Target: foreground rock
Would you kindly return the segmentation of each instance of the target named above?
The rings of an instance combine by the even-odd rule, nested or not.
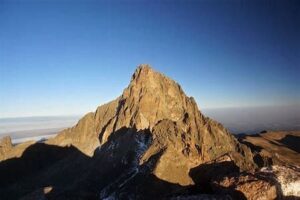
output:
[[[269,175],[273,180],[275,180],[280,191],[283,196],[283,198],[288,198],[292,199],[297,197],[300,198],[300,167],[282,166],[274,165],[274,166],[266,168],[262,168],[261,171],[262,172]]]
[[[260,200],[270,200],[278,198],[277,193],[279,192],[276,186],[275,182],[270,179],[269,180],[258,174],[245,173],[241,174],[232,174],[228,176],[213,181],[212,186],[216,193],[225,194],[229,195],[235,199],[239,199]]]
[[[250,147],[252,152],[254,156],[254,160],[258,166],[263,167],[260,171],[268,175],[265,177],[269,180],[275,181],[277,187],[278,193],[278,198],[289,199],[299,199],[300,197],[300,131],[263,131],[262,133],[253,135],[247,135],[239,136],[239,141],[240,141]]]
[[[230,173],[226,175],[216,175],[210,182],[211,186],[215,193],[220,194],[225,194],[230,196],[235,199],[252,199],[254,200],[259,199],[263,200],[278,199],[300,199],[300,173],[299,168],[293,168],[286,166],[279,166],[275,165],[275,166],[263,168],[256,172]]]

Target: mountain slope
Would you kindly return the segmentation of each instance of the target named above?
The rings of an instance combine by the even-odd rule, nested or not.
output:
[[[142,65],[137,68],[132,77],[129,85],[118,98],[97,108],[96,112],[85,115],[74,127],[61,131],[57,136],[42,143],[34,143],[24,150],[22,155],[18,159],[12,154],[0,163],[0,177],[7,177],[8,182],[2,179],[0,193],[10,199],[17,199],[26,194],[26,198],[32,199],[32,195],[47,193],[47,199],[101,199],[112,197],[119,199],[127,199],[129,194],[135,199],[149,199],[187,193],[193,185],[202,184],[201,192],[212,192],[205,189],[209,184],[209,175],[214,174],[216,170],[198,173],[199,166],[210,166],[214,163],[226,161],[226,165],[217,165],[218,172],[235,170],[242,171],[256,168],[250,149],[236,140],[221,124],[204,116],[199,110],[193,98],[187,96],[176,82],[152,69],[149,65]],[[10,147],[8,151],[13,152],[20,147]],[[18,166],[22,166],[21,170]]]
[[[266,131],[263,133],[252,135],[245,135],[239,138],[240,141],[250,147],[254,155],[254,158],[260,166],[275,164],[286,164],[300,166],[300,131]]]
[[[99,133],[113,116],[115,116],[118,103],[118,98],[117,100],[112,101],[97,108],[96,112],[92,112],[87,114],[81,119],[79,121],[74,127],[66,129],[57,134],[58,135],[54,138],[49,139],[46,143],[51,145],[68,146],[73,145],[85,154],[89,156],[93,155],[95,149],[100,146],[99,139]]]
[[[159,178],[163,180],[184,185],[194,184],[188,174],[190,169],[200,164],[217,158],[225,154],[229,154],[232,159],[242,170],[248,169],[254,167],[250,150],[245,146],[240,144],[222,125],[204,116],[199,110],[196,103],[192,97],[187,97],[181,88],[176,82],[165,76],[155,71],[148,65],[141,65],[136,70],[132,77],[130,84],[119,98],[109,103],[99,107],[96,112],[87,114],[75,127],[66,130],[59,134],[52,140],[50,140],[46,143],[64,145],[71,144],[90,156],[96,148],[106,143],[109,137],[121,128],[133,128],[137,130],[150,130],[153,141],[149,148],[141,160],[141,164],[145,162],[152,156],[163,150],[165,150],[154,170],[154,174]],[[175,177],[173,173],[181,174]]]

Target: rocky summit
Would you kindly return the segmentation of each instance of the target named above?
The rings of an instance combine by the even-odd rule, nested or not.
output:
[[[135,71],[128,86],[119,97],[108,103],[98,107],[96,111],[85,115],[75,126],[62,131],[53,138],[41,143],[29,143],[12,146],[8,137],[1,142],[0,155],[0,197],[7,199],[172,199],[254,199],[264,193],[263,199],[274,199],[282,197],[274,177],[269,179],[256,173],[258,169],[253,157],[253,153],[249,147],[241,143],[219,123],[205,116],[200,112],[194,99],[186,95],[178,83],[154,70],[148,65],[140,65]],[[22,151],[18,154],[13,153]]]

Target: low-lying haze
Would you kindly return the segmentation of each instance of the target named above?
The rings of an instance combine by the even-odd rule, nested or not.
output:
[[[50,136],[67,127],[70,127],[76,124],[80,116],[45,116],[41,117],[32,117],[10,118],[0,118],[0,137],[8,135],[12,138],[13,142],[15,143],[27,140],[38,140],[42,138],[46,138]]]
[[[276,106],[256,107],[234,108],[221,108],[207,109],[203,109],[202,112],[208,116],[220,122],[233,133],[255,133],[259,132],[263,130],[298,130],[300,127],[300,105],[291,105],[289,106]]]
[[[237,108],[224,108],[202,109],[202,112],[207,116],[220,122],[233,133],[250,133],[250,134],[259,132],[263,130],[298,130],[300,127],[300,106],[296,105],[292,106],[278,106]],[[10,135],[15,143],[28,140],[37,140],[49,137],[55,134],[62,129],[75,125],[81,116],[68,116],[34,117],[12,118],[4,118],[0,119],[0,138],[6,135]]]

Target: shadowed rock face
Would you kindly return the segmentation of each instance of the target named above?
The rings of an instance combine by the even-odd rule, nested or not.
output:
[[[165,150],[153,172],[157,177],[170,182],[185,185],[194,184],[188,174],[190,169],[202,163],[215,159],[224,154],[229,154],[238,166],[243,170],[248,169],[253,167],[252,154],[246,146],[242,145],[220,124],[204,116],[199,110],[196,103],[192,97],[187,97],[181,88],[176,82],[165,76],[155,71],[148,65],[142,65],[137,68],[132,77],[129,85],[120,97],[109,103],[99,107],[95,113],[90,113],[83,117],[75,127],[63,131],[52,140],[47,141],[48,144],[67,145],[71,144],[79,149],[88,155],[92,155],[96,148],[106,143],[108,139],[111,135],[122,127],[133,128],[140,130],[149,129],[153,137],[153,142],[141,160],[141,164],[146,161],[152,156],[163,150]],[[173,176],[175,172],[178,176]]]
[[[175,194],[189,191],[191,185],[197,184],[197,179],[191,174],[191,170],[205,163],[212,162],[225,156],[234,168],[242,171],[255,168],[250,149],[236,140],[222,125],[204,116],[199,110],[193,98],[187,96],[176,82],[152,69],[149,65],[142,65],[137,68],[132,77],[129,85],[118,98],[97,108],[96,112],[87,114],[73,127],[60,132],[55,138],[50,139],[45,142],[47,153],[49,147],[58,146],[60,151],[66,152],[61,158],[51,153],[53,160],[59,160],[49,167],[42,165],[48,170],[42,170],[34,174],[35,178],[22,179],[17,185],[21,187],[28,184],[27,180],[38,180],[38,177],[44,177],[39,186],[32,191],[26,191],[40,194],[44,186],[54,186],[48,196],[51,199],[63,199],[67,196],[77,197],[81,195],[82,199],[107,198],[112,196],[120,198],[126,194],[132,194],[134,198],[146,199],[141,194],[145,193],[152,197],[164,197],[169,194]],[[22,157],[24,166],[33,162]],[[57,177],[64,174],[68,177],[62,181]],[[13,191],[16,186],[8,186],[9,191]],[[69,183],[73,175],[76,177],[69,186]],[[39,160],[39,155],[35,154],[33,159]],[[71,153],[65,149],[72,148]],[[7,165],[2,165],[4,170]],[[7,163],[19,163],[15,161]]]

